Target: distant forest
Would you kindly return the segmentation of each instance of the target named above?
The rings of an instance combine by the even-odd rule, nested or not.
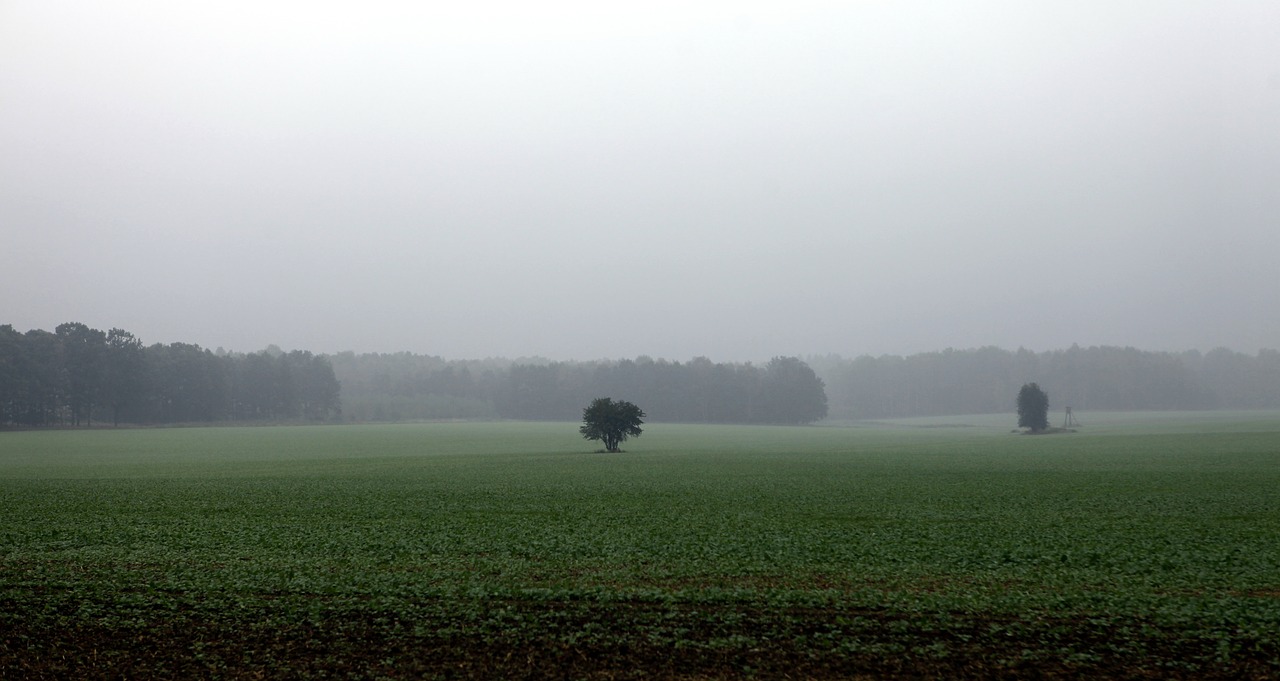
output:
[[[20,334],[10,325],[0,326],[0,425],[44,426],[53,425],[91,425],[95,422],[146,424],[233,421],[320,421],[334,419],[340,412],[339,386],[328,359],[305,352],[214,353],[193,344],[180,343],[145,345],[131,333],[117,328],[104,332],[79,323],[60,324],[53,333],[37,329]]]
[[[357,422],[496,418],[573,421],[592,398],[607,396],[638,403],[655,422],[803,424],[824,418],[865,419],[974,413],[1011,413],[1021,384],[1035,380],[1048,394],[1052,411],[1071,405],[1076,411],[1248,408],[1280,408],[1280,352],[1264,349],[1254,356],[1228,351],[1165,353],[1115,347],[1077,348],[1039,353],[988,348],[881,357],[777,357],[765,364],[716,363],[702,356],[683,363],[649,358],[576,362],[521,359],[451,360],[413,353],[315,355],[307,351],[216,352],[187,343],[145,345],[121,328],[105,332],[69,322],[51,332],[0,326],[0,425],[39,426],[105,423],[160,424],[222,422]]]
[[[1224,349],[1171,353],[1140,351],[1132,347],[1076,347],[1048,352],[1012,351],[991,347],[896,356],[778,358],[763,367],[750,364],[719,364],[702,357],[683,363],[641,357],[631,361],[553,362],[542,360],[453,360],[407,353],[357,355],[346,351],[330,357],[343,388],[344,415],[353,420],[368,421],[438,418],[488,418],[574,419],[592,396],[616,396],[642,405],[654,420],[733,423],[801,423],[816,420],[821,413],[839,420],[986,413],[1013,413],[1016,396],[1022,384],[1035,381],[1049,394],[1051,411],[1070,406],[1076,411],[1245,409],[1280,408],[1280,352],[1266,349],[1253,356]]]
[[[850,359],[833,356],[807,358],[826,385],[832,418],[855,419],[1012,412],[1020,385],[1034,381],[1048,394],[1052,412],[1070,406],[1076,411],[1253,409],[1280,408],[1280,352],[1265,349],[1253,356],[1219,348],[1203,354],[1197,351],[1174,353],[1142,351],[1131,347],[1073,347],[1069,349],[1036,353],[1025,349],[1010,351],[993,347],[925,353],[908,356],[866,356]]]
[[[595,397],[614,397],[638,404],[651,420],[675,422],[801,424],[820,420],[827,415],[827,399],[821,381],[806,363],[795,357],[776,357],[764,365],[715,363],[704,357],[681,363],[644,357],[616,361],[554,362],[539,360],[494,360],[452,361],[409,353],[356,355],[347,351],[330,357],[343,389],[344,415],[356,421],[468,418],[499,418],[545,420],[578,420],[587,404]]]
[[[488,418],[577,420],[593,397],[612,396],[638,403],[654,421],[803,424],[824,418],[828,410],[821,380],[798,358],[776,358],[763,366],[718,364],[702,358],[684,364],[649,360],[579,363],[484,361],[450,361],[407,353],[323,356],[301,351],[284,353],[274,348],[251,354],[215,352],[185,343],[147,345],[121,328],[104,332],[79,323],[66,323],[49,332],[37,329],[20,334],[10,325],[0,326],[0,426],[90,425],[95,422],[150,424],[236,421],[385,421]]]

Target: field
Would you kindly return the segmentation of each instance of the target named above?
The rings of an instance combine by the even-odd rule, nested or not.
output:
[[[0,678],[742,678],[957,677],[1280,678],[1280,413],[1080,415],[1086,424],[1079,433],[1036,437],[1010,434],[1012,417],[959,417],[813,427],[730,427],[653,424],[620,455],[597,454],[571,424],[499,422],[317,427],[138,429],[0,433]]]

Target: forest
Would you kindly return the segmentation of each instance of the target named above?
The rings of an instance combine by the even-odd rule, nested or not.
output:
[[[645,357],[613,361],[563,362],[535,359],[452,360],[408,353],[382,354],[340,353],[330,357],[343,388],[344,415],[355,421],[466,418],[572,419],[590,397],[612,395],[638,403],[657,421],[733,423],[807,423],[825,416],[843,420],[986,413],[1013,413],[1016,396],[1022,384],[1035,380],[1048,394],[1053,412],[1070,405],[1076,411],[1256,409],[1280,407],[1280,352],[1266,349],[1253,356],[1225,349],[1176,353],[1145,351],[1126,346],[1073,347],[1043,352],[987,347],[896,356],[776,358],[762,367],[748,363],[714,363],[703,356],[683,363]]]
[[[457,361],[408,353],[358,355],[347,352],[332,357],[335,372],[343,386],[344,415],[354,421],[467,418],[499,418],[545,420],[577,420],[592,398],[610,396],[641,405],[651,420],[672,422],[800,424],[818,421],[827,415],[827,398],[821,380],[805,362],[795,357],[775,357],[764,365],[715,363],[703,356],[683,363],[649,358],[579,362],[554,362],[540,359]]]
[[[640,404],[654,421],[805,424],[824,418],[828,410],[822,383],[804,361],[779,356],[760,368],[750,364],[715,364],[703,357],[684,364],[646,358],[613,362],[565,363],[525,360],[450,361],[406,353],[325,356],[297,350],[286,353],[275,348],[247,354],[212,351],[187,343],[145,345],[131,333],[114,328],[106,332],[78,323],[65,323],[50,332],[35,329],[22,334],[9,325],[0,326],[0,425],[35,426],[75,426],[99,423],[163,424],[216,422],[375,421],[495,418],[542,420],[578,420],[586,403],[598,396],[617,396]]]
[[[96,422],[142,424],[164,424],[233,421],[327,421],[340,415],[339,385],[327,358],[304,351],[268,351],[246,354],[212,352],[195,344],[179,343],[145,345],[131,333],[115,327],[106,332],[78,323],[64,323],[51,332],[34,329],[21,334],[10,325],[0,326],[0,425],[37,426],[90,426]]]
[[[1263,349],[1253,356],[1222,348],[1203,353],[1194,350],[1178,353],[1143,351],[1131,347],[1097,346],[1085,348],[1074,345],[1065,350],[1038,352],[1022,349],[1011,351],[993,347],[914,354],[909,356],[811,357],[806,359],[825,383],[832,419],[865,419],[979,413],[1012,412],[1020,385],[1034,380],[1047,392],[1053,412],[1069,406],[1078,411],[1256,409],[1280,407],[1280,351]]]
[[[539,358],[456,360],[405,352],[325,355],[273,347],[254,353],[215,352],[190,343],[147,344],[118,327],[105,332],[76,322],[61,324],[52,332],[0,326],[0,425],[29,427],[107,424],[161,424],[231,422],[364,422],[463,419],[577,420],[592,398],[610,396],[640,404],[652,422],[802,424],[825,419],[866,419],[978,413],[1011,413],[1020,385],[1034,380],[1047,392],[1054,412],[1070,405],[1076,411],[1249,409],[1280,408],[1280,352],[1265,349],[1252,356],[1225,349],[1171,353],[1105,346],[1038,352],[989,347],[914,355],[778,357],[764,364],[718,363],[702,356],[683,362],[641,356],[635,359],[557,362]]]

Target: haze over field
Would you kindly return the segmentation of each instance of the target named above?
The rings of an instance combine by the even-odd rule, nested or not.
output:
[[[65,321],[128,329],[149,343],[183,341],[250,352],[270,344],[326,352],[410,351],[456,357],[541,355],[557,359],[636,356],[759,360],[780,354],[912,353],[949,347],[1131,345],[1153,350],[1280,347],[1280,294],[1273,265],[1280,243],[1280,6],[1273,2],[887,3],[657,2],[621,9],[606,3],[259,3],[73,2],[14,0],[0,5],[0,323],[48,330]]]

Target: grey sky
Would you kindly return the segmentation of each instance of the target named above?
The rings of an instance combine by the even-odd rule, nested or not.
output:
[[[184,341],[251,352],[270,344],[321,351],[409,351],[459,357],[535,355],[583,359],[631,356],[760,360],[776,354],[913,352],[990,344],[1039,350],[1109,343],[1159,350],[1280,348],[1280,4],[1273,2],[808,2],[506,3],[55,1],[0,0],[0,323],[47,330],[65,321],[126,328],[148,342]]]

